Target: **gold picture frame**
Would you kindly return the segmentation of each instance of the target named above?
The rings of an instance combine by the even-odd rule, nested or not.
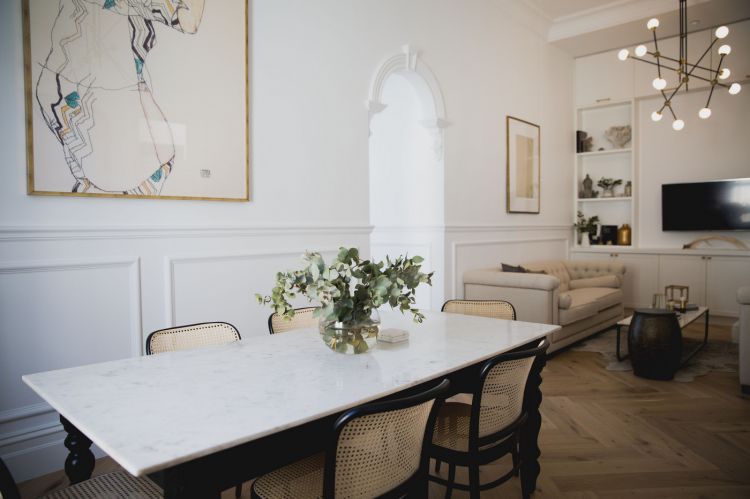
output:
[[[183,9],[190,0],[156,0],[147,10],[144,2],[104,0],[101,6],[73,1],[22,0],[27,174],[27,195],[250,202],[249,26],[249,0],[227,0],[214,3],[194,0],[198,8]],[[112,83],[117,78],[128,78],[127,85],[119,86]]]
[[[540,139],[541,131],[539,125],[511,116],[506,116],[506,209],[508,213],[540,214],[541,204],[540,186],[541,182],[541,156]]]

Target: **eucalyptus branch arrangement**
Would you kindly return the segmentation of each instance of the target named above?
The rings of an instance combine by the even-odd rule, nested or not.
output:
[[[573,227],[581,233],[587,233],[592,234],[596,233],[596,227],[599,221],[599,217],[595,215],[587,219],[581,211],[577,211],[577,220]]]
[[[411,312],[415,322],[422,322],[424,316],[415,306],[415,290],[422,282],[431,285],[432,273],[426,274],[421,271],[422,256],[400,256],[393,261],[387,256],[385,263],[360,259],[358,248],[342,248],[329,266],[318,252],[307,252],[304,256],[305,267],[301,270],[276,273],[276,283],[270,296],[255,294],[259,304],[270,304],[276,313],[291,321],[295,311],[289,302],[299,294],[307,297],[309,301],[320,303],[313,315],[324,321],[346,324],[360,324],[368,321],[373,310],[386,303],[404,313]]]
[[[601,178],[597,183],[597,185],[606,191],[611,191],[617,186],[622,184],[624,180],[620,179],[615,180],[611,178]]]

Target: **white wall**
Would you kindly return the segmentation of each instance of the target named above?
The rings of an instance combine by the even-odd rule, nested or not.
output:
[[[683,130],[676,132],[671,128],[671,121],[667,118],[656,124],[650,118],[650,113],[664,102],[654,98],[644,99],[638,102],[639,168],[638,221],[640,246],[647,248],[670,248],[679,247],[699,237],[720,234],[736,237],[750,246],[750,232],[742,231],[718,232],[665,232],[661,230],[661,185],[666,183],[697,182],[745,177],[750,177],[750,96],[747,85],[738,95],[729,95],[726,90],[716,91],[711,101],[712,116],[706,120],[699,119],[697,112],[706,104],[707,90],[696,91],[678,96],[673,99],[674,109],[687,124]]]
[[[512,241],[508,257],[523,258],[516,248],[535,238],[569,238],[573,140],[572,59],[544,42],[544,24],[519,2],[431,0],[350,0],[258,0],[250,2],[251,144],[251,203],[31,197],[26,195],[21,18],[20,0],[0,1],[0,93],[3,97],[3,114],[0,120],[0,289],[0,451],[19,481],[62,466],[62,435],[54,414],[20,383],[20,374],[139,354],[144,337],[152,330],[178,323],[220,319],[236,323],[244,337],[265,333],[267,310],[255,306],[251,293],[270,289],[274,271],[292,265],[304,249],[335,250],[340,244],[367,247],[369,234],[368,165],[368,114],[364,107],[370,81],[379,63],[408,43],[419,49],[441,83],[450,125],[445,131],[446,239],[444,249],[446,262],[476,258],[467,248],[479,247],[487,261],[502,260],[504,241]],[[507,113],[542,125],[542,215],[510,215],[505,213],[505,117]],[[443,271],[448,297],[454,293],[457,266],[449,263]],[[566,245],[538,249],[549,256],[560,256]]]

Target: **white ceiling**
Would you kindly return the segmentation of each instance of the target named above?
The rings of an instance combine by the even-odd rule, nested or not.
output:
[[[679,0],[524,0],[525,3],[550,20],[551,24],[548,35],[548,40],[576,57],[637,44],[648,40],[650,34],[645,27],[646,21],[652,17],[658,17],[661,23],[658,32],[659,38],[679,35],[678,10]],[[688,21],[698,21],[688,27],[690,31],[697,31],[750,18],[750,0],[688,0]]]

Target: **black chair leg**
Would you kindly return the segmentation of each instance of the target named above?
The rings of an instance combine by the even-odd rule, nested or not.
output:
[[[471,499],[480,499],[480,490],[479,473],[479,469],[478,465],[469,465],[469,474],[470,496]]]
[[[436,473],[439,473],[440,471],[441,466],[442,462],[438,459],[436,459],[435,465],[434,469]]]
[[[455,479],[455,464],[449,462],[449,467],[448,480],[449,484],[447,485],[446,490],[445,499],[450,499],[452,492]]]

